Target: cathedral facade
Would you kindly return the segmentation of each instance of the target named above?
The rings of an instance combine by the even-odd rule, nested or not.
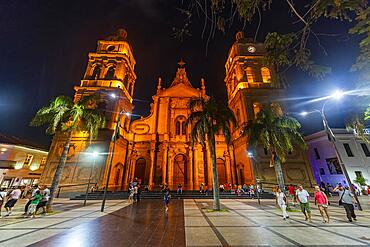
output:
[[[212,172],[209,148],[196,144],[192,147],[190,135],[191,127],[185,124],[189,115],[188,102],[192,99],[202,97],[207,99],[205,79],[200,79],[200,87],[196,88],[189,80],[184,62],[180,61],[179,66],[171,83],[164,83],[159,77],[156,92],[151,103],[149,116],[131,121],[131,117],[136,76],[134,68],[136,64],[132,49],[127,40],[127,33],[121,29],[118,34],[99,41],[96,52],[89,53],[89,60],[84,77],[75,89],[75,99],[92,94],[98,94],[103,102],[100,107],[105,112],[108,123],[105,129],[101,130],[97,139],[89,143],[85,133],[74,133],[66,165],[63,171],[60,186],[74,190],[81,190],[88,179],[91,169],[93,173],[92,181],[102,188],[106,181],[111,157],[113,158],[109,185],[109,190],[126,190],[129,183],[136,177],[141,180],[142,184],[150,189],[156,189],[162,184],[168,184],[172,189],[181,183],[185,189],[197,190],[202,183],[212,187]],[[231,47],[225,65],[226,75],[224,79],[228,97],[228,105],[233,111],[239,126],[252,119],[263,105],[269,104],[284,96],[285,90],[270,83],[275,71],[264,64],[265,49],[262,44],[250,42],[240,31]],[[240,127],[234,127],[231,145],[226,145],[222,132],[216,136],[216,152],[219,183],[244,184],[252,183],[256,177],[263,183],[264,187],[270,187],[276,183],[274,168],[269,167],[270,154],[262,147],[258,147],[253,156],[248,158],[248,137],[242,136]],[[297,150],[289,156],[283,167],[286,183],[302,183],[310,187],[314,183],[312,171],[304,151]],[[51,145],[47,163],[41,179],[43,184],[50,184],[61,154],[65,137],[56,134]],[[120,118],[119,137],[116,141],[114,152],[112,137],[118,118]],[[91,152],[99,152],[98,157],[92,157]],[[162,85],[170,85],[167,89]]]

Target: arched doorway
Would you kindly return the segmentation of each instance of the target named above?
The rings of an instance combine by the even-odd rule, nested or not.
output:
[[[139,158],[136,162],[134,177],[135,177],[142,181],[140,182],[143,184],[148,184],[148,182],[145,175],[146,175],[146,160],[143,158]]]
[[[179,154],[175,156],[174,161],[173,178],[173,182],[174,186],[178,186],[176,185],[181,184],[185,187],[184,185],[187,184],[187,171],[186,156],[182,154]]]
[[[218,180],[219,184],[225,184],[227,182],[226,169],[224,160],[220,158],[217,158],[217,166],[218,176]]]

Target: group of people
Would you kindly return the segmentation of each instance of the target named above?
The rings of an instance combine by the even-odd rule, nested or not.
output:
[[[139,179],[135,177],[133,181],[130,182],[128,192],[129,196],[128,199],[130,203],[135,203],[140,201],[140,197],[142,190],[140,182],[140,180],[137,180]]]
[[[44,215],[46,212],[46,206],[50,196],[50,190],[44,185],[41,189],[38,185],[34,185],[32,189],[26,191],[31,193],[25,193],[25,198],[29,198],[25,206],[23,215],[26,217],[30,217],[30,216],[34,218],[38,210],[42,207]],[[9,191],[4,190],[0,191],[0,219],[2,216],[1,212],[3,204],[6,211],[5,216],[9,216],[12,214],[12,210],[18,201],[24,194],[20,188],[16,187]]]
[[[293,204],[295,202],[299,203],[301,210],[305,217],[305,221],[312,222],[311,217],[311,210],[309,200],[310,196],[308,192],[304,189],[302,185],[298,185],[297,189],[292,185],[288,185],[288,192],[289,198],[293,200]],[[338,204],[344,207],[348,221],[351,222],[354,220],[356,221],[356,215],[354,211],[354,199],[353,195],[348,188],[338,184],[334,189],[333,187],[333,192],[337,192],[339,196]],[[330,219],[328,208],[330,204],[327,194],[319,186],[315,186],[314,198],[317,205],[322,218],[322,223],[329,223]],[[277,188],[276,197],[277,203],[281,209],[283,214],[283,219],[285,220],[289,218],[287,211],[288,204],[288,198],[283,191],[282,193],[281,188]]]

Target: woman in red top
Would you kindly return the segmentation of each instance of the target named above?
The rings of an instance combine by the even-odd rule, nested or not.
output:
[[[329,223],[328,205],[328,199],[324,192],[322,192],[319,186],[315,186],[315,191],[314,198],[315,196],[315,201],[317,204],[321,215],[323,219],[323,223]],[[324,214],[326,215],[327,219],[326,221]]]

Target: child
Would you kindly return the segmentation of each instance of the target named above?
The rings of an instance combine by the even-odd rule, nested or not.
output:
[[[133,203],[134,192],[134,188],[131,186],[130,185],[129,191],[129,195],[128,199],[129,203]]]
[[[31,202],[31,203],[28,208],[28,213],[27,211],[28,216],[32,215],[32,218],[34,218],[36,213],[36,210],[37,206],[42,198],[40,191],[38,191],[40,190],[36,191],[36,193],[34,197],[30,198]]]

